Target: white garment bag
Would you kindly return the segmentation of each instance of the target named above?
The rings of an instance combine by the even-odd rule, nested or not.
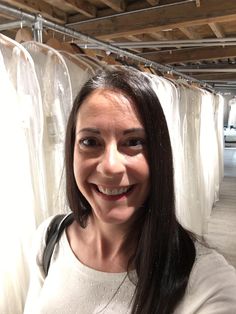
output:
[[[83,60],[75,55],[73,55],[67,52],[61,51],[60,52],[60,53],[64,60],[67,66],[70,78],[72,91],[72,96],[73,100],[74,100],[84,83],[95,73],[91,66],[88,64]]]
[[[219,96],[181,82],[173,82],[164,78],[149,74],[150,81],[160,101],[167,121],[172,147],[174,167],[174,174],[176,205],[176,214],[179,221],[184,227],[200,235],[204,234],[207,230],[207,223],[213,204],[218,198],[220,181],[223,175],[222,129],[219,129],[223,122],[222,98],[220,102]]]
[[[236,128],[236,98],[232,98],[229,102],[230,109],[229,113],[228,124],[228,128],[232,127]]]
[[[169,131],[172,148],[174,168],[175,195],[176,213],[178,219],[182,225],[189,229],[196,231],[195,225],[192,219],[192,212],[189,208],[190,204],[188,192],[188,173],[185,158],[186,151],[187,117],[186,115],[187,111],[187,100],[183,100],[183,95],[180,103],[180,90],[175,84],[164,78],[153,75],[148,75],[151,79],[152,86],[158,97],[165,115]]]
[[[21,314],[22,312],[28,284],[28,276],[27,255],[32,235],[36,227],[37,221],[42,220],[42,214],[44,210],[44,193],[40,170],[40,159],[41,153],[39,144],[42,140],[42,124],[41,95],[32,60],[30,56],[25,49],[14,41],[0,34],[0,93],[1,97],[0,116],[0,141],[1,145],[0,166],[1,207],[0,234],[1,261],[0,274],[0,313],[9,314]]]
[[[43,142],[44,166],[45,186],[47,193],[47,217],[58,213],[67,211],[67,204],[65,194],[64,154],[64,145],[67,120],[72,106],[72,93],[71,82],[67,66],[61,54],[51,47],[35,42],[27,42],[23,44],[33,58],[39,83],[41,89],[43,108],[44,119]]]
[[[207,221],[209,219],[213,205],[217,199],[217,194],[219,190],[219,154],[215,120],[215,96],[211,93],[202,89],[201,117],[200,136],[200,155],[203,175],[202,179],[201,184],[203,190],[204,200],[205,220]]]

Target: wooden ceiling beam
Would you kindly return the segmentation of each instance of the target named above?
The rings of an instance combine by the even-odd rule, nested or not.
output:
[[[37,1],[31,0],[26,0],[28,1],[22,0],[2,0],[1,2],[5,3],[23,10],[30,13],[36,13],[40,14],[45,18],[49,19],[49,20],[59,24],[65,24],[67,20],[67,16],[66,13],[59,9],[54,6],[53,6],[42,0]]]
[[[216,23],[210,23],[208,24],[213,32],[217,38],[224,38],[225,36],[225,35],[221,27]]]
[[[160,0],[146,0],[146,2],[152,6],[155,6],[159,4],[160,2]]]
[[[90,18],[94,18],[96,17],[96,13],[97,11],[96,7],[87,1],[81,0],[65,0],[66,6],[86,16]]]
[[[128,1],[127,6],[125,12],[131,12],[135,10],[147,9],[147,3],[145,3],[145,1],[138,2],[136,1],[131,3],[130,2],[130,5]],[[100,17],[98,18],[109,16],[114,14],[114,10],[109,7],[106,8],[97,10],[97,17]],[[84,17],[80,14],[76,14],[74,15],[68,16],[68,20],[67,23],[72,23],[81,22],[86,20],[88,19]],[[175,1],[177,0],[173,0]]]
[[[158,62],[164,64],[171,64],[183,62],[194,62],[204,60],[212,60],[216,59],[236,57],[236,46],[227,46],[225,47],[208,47],[196,48],[180,49],[165,51],[149,53],[144,55],[144,57],[153,61]]]
[[[228,0],[223,2],[222,0],[201,0],[201,6],[196,8],[196,2],[177,3],[167,7],[163,6],[151,8],[147,10],[111,17],[100,20],[95,20],[88,23],[73,26],[74,28],[78,27],[78,30],[91,36],[103,39],[119,37],[130,35],[135,35],[143,33],[158,32],[167,29],[171,29],[184,27],[188,27],[210,23],[225,22],[236,19],[236,11],[235,0]]]
[[[166,40],[167,40],[166,36],[161,32],[157,32],[159,33],[149,33],[149,36],[153,39],[158,41],[159,39],[159,41]]]
[[[143,40],[139,38],[139,37],[131,35],[125,37],[127,38],[127,39],[134,42],[139,42]]]
[[[200,36],[189,27],[180,27],[179,29],[187,38],[192,40],[196,39],[200,39],[202,37]]]
[[[101,2],[102,2],[114,10],[114,11],[119,12],[124,12],[126,8],[126,1],[124,0],[101,0]]]

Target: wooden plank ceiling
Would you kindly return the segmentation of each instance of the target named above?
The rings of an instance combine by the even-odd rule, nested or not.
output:
[[[7,5],[34,14],[39,13],[45,18],[53,22],[83,33],[103,41],[116,45],[121,48],[152,61],[171,66],[186,74],[205,81],[215,81],[236,82],[236,0],[230,0],[225,1],[219,0],[104,0],[6,0],[0,1],[0,5]],[[68,42],[78,43],[82,52],[95,54],[100,58],[107,57],[108,52],[104,51],[99,46],[85,49],[82,42],[45,29],[43,41],[47,42],[50,36]],[[0,25],[14,21],[14,17],[0,12]],[[1,32],[15,39],[18,29],[2,29]],[[109,55],[115,59],[120,56]]]

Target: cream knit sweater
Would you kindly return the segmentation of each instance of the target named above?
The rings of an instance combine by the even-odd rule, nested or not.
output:
[[[47,219],[38,229],[35,237],[33,259],[31,262],[31,277],[29,290],[25,307],[24,314],[107,314],[130,313],[135,286],[124,273],[105,273],[90,268],[82,264],[74,255],[69,245],[65,231],[62,236],[54,251],[48,275],[45,280],[41,264],[46,229],[51,219]],[[234,268],[228,265],[223,256],[211,249],[206,248],[199,244],[196,244],[197,257],[191,273],[188,286],[184,298],[176,309],[174,314],[236,314],[236,273]],[[135,275],[135,271],[131,275]]]

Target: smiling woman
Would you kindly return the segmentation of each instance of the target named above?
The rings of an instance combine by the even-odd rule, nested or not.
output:
[[[149,188],[149,169],[146,156],[145,135],[144,129],[131,101],[120,92],[107,89],[97,89],[85,99],[77,115],[76,128],[76,136],[74,154],[74,173],[77,185],[80,191],[85,197],[93,210],[93,224],[96,220],[105,222],[122,224],[124,226],[129,224],[135,210],[141,206],[145,201],[147,197]]]
[[[221,255],[203,245],[178,223],[175,214],[175,203],[172,153],[167,124],[157,96],[151,87],[150,80],[140,72],[130,68],[110,68],[99,73],[86,83],[75,100],[68,122],[66,140],[66,185],[68,201],[74,220],[64,231],[54,250],[47,278],[43,271],[42,258],[45,247],[45,237],[51,218],[43,223],[36,234],[35,247],[35,260],[32,264],[31,283],[24,314],[41,313],[68,314],[77,313],[89,314],[94,313],[173,314],[232,314],[236,312],[236,277],[235,270],[229,266]]]

